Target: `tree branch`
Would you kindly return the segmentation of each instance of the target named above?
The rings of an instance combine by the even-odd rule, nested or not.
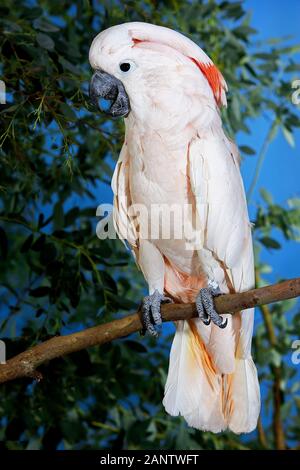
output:
[[[42,377],[37,368],[44,363],[53,359],[93,346],[100,345],[125,336],[138,331],[142,329],[141,316],[140,312],[94,327],[75,333],[69,335],[54,337],[49,340],[37,345],[18,355],[10,359],[4,364],[0,364],[0,383],[23,377],[30,377],[40,380]],[[257,306],[300,296],[300,278],[295,278],[287,281],[242,293],[221,295],[215,299],[215,306],[218,313],[233,313],[245,309]],[[171,321],[186,320],[197,316],[195,304],[164,304],[162,307],[162,317],[164,322]]]
[[[274,378],[273,385],[273,422],[272,424],[276,449],[281,450],[286,450],[284,429],[281,416],[281,408],[283,401],[283,392],[281,388],[282,374],[282,369],[281,365],[277,366],[270,364],[270,368]],[[266,305],[261,305],[260,308],[265,325],[268,340],[271,347],[275,348],[277,344],[277,340],[275,331],[272,320],[272,316],[269,307]],[[256,282],[258,281],[258,277],[256,275]]]

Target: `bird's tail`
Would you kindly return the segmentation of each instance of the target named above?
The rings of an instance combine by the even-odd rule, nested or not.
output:
[[[200,335],[199,330],[201,320],[192,320],[190,321],[179,321],[176,325],[176,332],[171,350],[168,377],[165,388],[165,396],[163,402],[166,411],[173,416],[182,415],[190,426],[206,431],[221,432],[228,428],[237,434],[250,432],[255,429],[260,409],[260,395],[256,368],[251,357],[238,359],[234,359],[233,372],[228,374],[222,373],[217,368],[213,358]],[[222,352],[226,357],[226,348]]]
[[[168,376],[165,388],[165,396],[163,402],[166,411],[173,416],[182,415],[190,426],[206,431],[221,432],[228,428],[236,433],[247,433],[255,429],[260,410],[260,394],[256,368],[250,355],[243,357],[237,350],[236,346],[238,339],[235,332],[240,332],[240,315],[226,315],[228,322],[226,329],[221,329],[213,324],[207,326],[199,319],[194,319],[187,321],[177,321],[176,326],[176,332],[171,349]],[[166,291],[176,299],[182,302],[194,301],[196,293],[203,285],[197,285],[186,280],[172,269],[168,269],[166,279]],[[248,311],[246,315],[254,314]]]

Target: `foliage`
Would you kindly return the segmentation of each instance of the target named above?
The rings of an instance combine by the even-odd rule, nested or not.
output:
[[[1,258],[1,338],[6,340],[9,357],[48,337],[107,321],[136,307],[143,293],[143,280],[123,245],[117,240],[99,242],[95,234],[96,207],[101,201],[101,188],[111,180],[113,159],[117,157],[122,139],[122,122],[110,122],[89,106],[88,82],[92,73],[88,64],[88,51],[92,39],[100,30],[124,21],[141,20],[166,25],[186,33],[205,49],[224,73],[230,89],[228,110],[223,115],[230,134],[251,133],[251,122],[263,113],[270,119],[270,141],[280,127],[291,145],[299,120],[290,102],[290,79],[300,66],[291,57],[297,49],[279,40],[252,44],[255,33],[241,2],[159,0],[90,2],[86,0],[2,0],[0,8],[1,54],[1,78],[6,82],[8,97],[0,112],[1,179],[0,234]],[[283,316],[293,306],[289,301],[272,307],[272,323],[278,341],[272,345],[264,314],[259,320],[254,343],[261,381],[265,384],[263,413],[272,417],[263,421],[265,429],[243,438],[227,433],[216,435],[190,430],[180,418],[166,416],[161,404],[171,338],[164,337],[157,345],[152,339],[134,337],[53,361],[41,370],[45,378],[39,384],[25,379],[3,385],[0,391],[0,438],[3,448],[15,449],[98,448],[231,449],[273,447],[277,445],[272,422],[275,367],[280,374],[281,414],[286,441],[292,447],[300,437],[299,394],[300,382],[293,378],[296,369],[283,359],[290,351],[290,344],[299,329],[300,314],[295,312]],[[255,225],[258,283],[270,268],[259,260],[259,248],[281,249],[274,237],[278,228],[286,239],[296,240],[299,236],[300,200],[291,200],[288,207],[278,206],[264,190],[264,204],[258,207]],[[256,154],[256,150],[244,145],[241,150],[244,156]]]

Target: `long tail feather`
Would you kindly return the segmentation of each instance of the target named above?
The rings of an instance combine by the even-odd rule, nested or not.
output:
[[[232,355],[226,359],[222,358],[221,349],[218,344],[214,349],[214,359],[209,351],[218,340],[218,338],[211,340],[213,332],[203,340],[200,333],[203,327],[201,320],[177,321],[175,335],[171,350],[168,376],[165,388],[165,395],[163,404],[167,412],[173,416],[182,415],[190,426],[203,430],[218,433],[228,428],[237,433],[251,432],[256,426],[260,408],[260,401],[259,388],[256,369],[251,357],[244,359],[235,359],[232,373]],[[220,368],[231,370],[231,373],[220,373]],[[223,357],[227,352],[223,347]]]
[[[173,416],[182,415],[190,426],[200,429],[215,432],[220,432],[227,427],[222,413],[222,407],[220,399],[221,389],[221,377],[217,373],[203,342],[200,337],[195,324],[201,320],[192,320],[191,322],[181,321],[177,323],[177,329],[171,351],[168,377],[165,389],[165,395],[163,403],[167,412]]]

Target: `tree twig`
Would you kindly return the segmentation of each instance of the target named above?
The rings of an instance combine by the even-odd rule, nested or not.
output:
[[[270,368],[273,373],[274,378],[273,387],[273,430],[276,449],[281,450],[286,450],[284,431],[281,416],[282,395],[281,384],[282,374],[282,370],[281,366],[270,365]],[[270,310],[267,305],[261,305],[260,307],[266,328],[267,332],[268,339],[271,347],[275,348],[277,344],[277,341],[272,321],[271,314]]]
[[[259,179],[260,174],[263,164],[265,158],[270,144],[275,137],[279,126],[277,120],[275,120],[271,125],[269,129],[260,151],[259,154],[255,170],[254,176],[249,189],[247,193],[247,198],[248,204],[249,204],[255,189],[257,183]]]
[[[94,327],[75,333],[63,336],[54,337],[49,340],[35,346],[10,359],[4,364],[0,364],[0,383],[23,377],[30,377],[40,380],[42,375],[37,371],[38,367],[48,361],[89,347],[103,344],[141,330],[142,326],[140,312]],[[295,278],[274,285],[248,291],[242,293],[221,295],[215,299],[215,306],[218,313],[233,313],[245,309],[257,306],[300,296],[300,278]],[[186,320],[197,316],[195,304],[164,304],[162,307],[162,317],[164,322],[171,321]]]
[[[269,446],[268,445],[267,437],[263,426],[261,417],[260,415],[258,421],[257,425],[258,435],[259,441],[263,449],[268,449]]]
[[[274,378],[273,385],[273,423],[272,423],[275,445],[276,449],[281,450],[286,450],[284,429],[281,417],[281,408],[283,401],[283,393],[281,389],[282,371],[282,366],[275,366],[271,364],[270,368]],[[277,344],[277,340],[274,327],[273,325],[271,311],[267,305],[260,305],[260,311],[261,311],[265,326],[268,340],[271,347],[275,348]],[[256,284],[258,281],[258,277],[256,274]]]

